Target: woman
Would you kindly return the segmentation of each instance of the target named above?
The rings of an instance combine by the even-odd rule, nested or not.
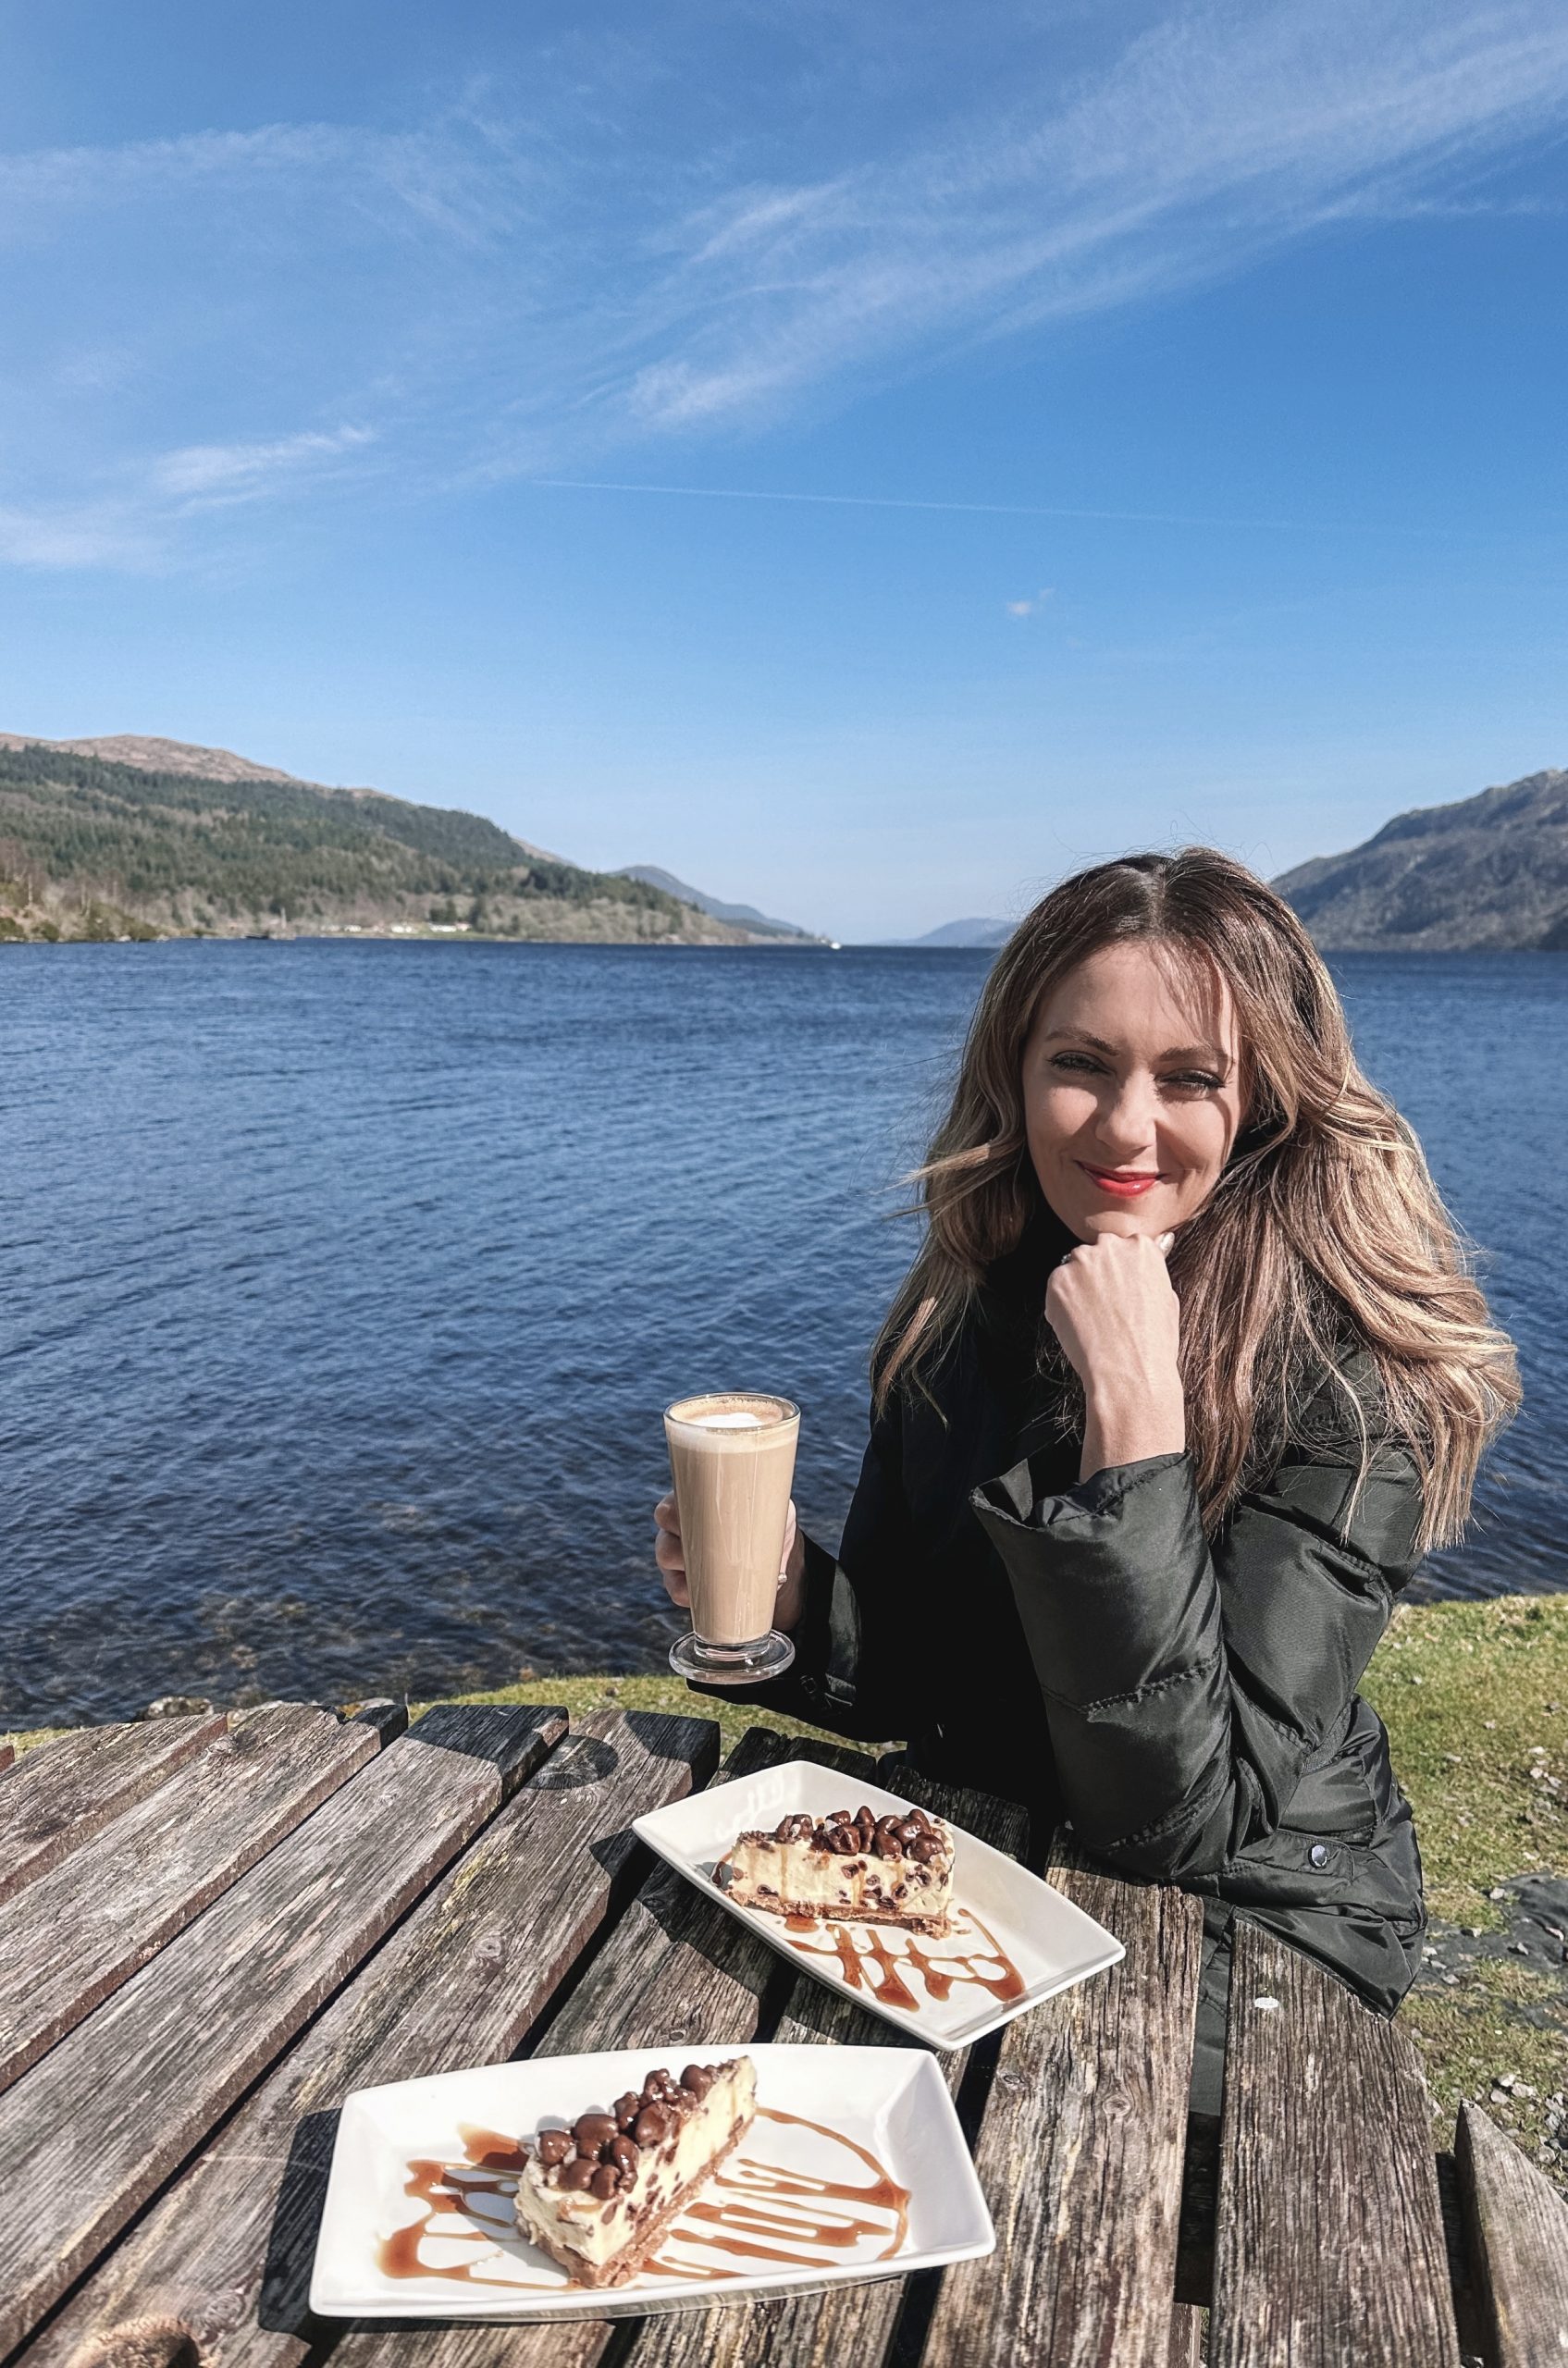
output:
[[[1065,1817],[1083,1847],[1115,1872],[1176,1883],[1205,1899],[1206,1949],[1193,2107],[1218,2111],[1230,1918],[1239,1910],[1318,1959],[1380,2012],[1392,2014],[1418,1967],[1424,1919],[1417,1844],[1379,1720],[1354,1690],[1420,1554],[1461,1532],[1483,1446],[1519,1398],[1510,1343],[1493,1326],[1412,1134],[1357,1068],[1333,982],[1295,914],[1260,880],[1213,850],[1107,863],[1053,890],[1007,941],[979,1000],[952,1105],[921,1173],[926,1235],[874,1349],[872,1436],[836,1561],[805,1537],[791,1538],[777,1614],[797,1643],[796,1669],[755,1696],[858,1738],[908,1737],[908,1757],[930,1775],[1028,1802],[1040,1835]],[[677,1516],[669,1498],[658,1508],[660,1564],[673,1598],[685,1601]]]

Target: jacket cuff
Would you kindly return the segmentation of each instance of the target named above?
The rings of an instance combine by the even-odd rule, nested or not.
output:
[[[1169,1684],[1213,1660],[1220,1647],[1218,1602],[1188,1455],[1182,1452],[1107,1468],[1065,1492],[1040,1493],[1029,1461],[972,1492],[971,1505],[1006,1569],[1042,1688],[1057,1700],[1085,1709],[1119,1703],[1157,1685]]]

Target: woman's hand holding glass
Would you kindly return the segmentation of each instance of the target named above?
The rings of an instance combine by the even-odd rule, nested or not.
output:
[[[673,1491],[661,1498],[654,1509],[656,1536],[655,1558],[670,1601],[682,1610],[690,1608],[677,1501]],[[787,1510],[784,1551],[773,1624],[778,1631],[787,1634],[797,1625],[803,1607],[805,1544],[798,1528],[795,1503],[791,1499]]]

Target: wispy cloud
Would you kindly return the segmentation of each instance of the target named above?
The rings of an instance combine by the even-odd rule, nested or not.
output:
[[[685,118],[701,88],[652,42],[529,86],[476,85],[407,130],[304,122],[0,157],[0,253],[14,334],[0,386],[0,430],[10,456],[3,548],[30,564],[90,564],[169,544],[201,517],[364,478],[417,487],[517,475],[608,477],[606,455],[751,428],[855,393],[967,344],[1178,294],[1343,223],[1469,209],[1532,210],[1546,200],[1487,188],[1487,172],[1568,119],[1568,14],[1533,0],[1216,0],[1174,7],[1119,47],[1103,10],[1069,79],[1043,33],[1034,77],[977,75],[963,114],[939,91],[809,143],[784,96],[757,86],[739,108]]]
[[[1240,268],[1357,210],[1410,210],[1499,153],[1562,120],[1568,108],[1568,15],[1529,4],[1445,7],[1419,0],[1298,0],[1274,6],[1242,4],[1179,10],[1068,95],[1045,92],[957,130],[945,142],[799,191],[747,189],[692,218],[687,256],[657,292],[671,323],[685,321],[678,350],[645,364],[623,392],[640,423],[677,430],[779,405],[849,367],[881,367],[930,340],[1006,334],[1028,325],[1163,297]]]
[[[296,484],[303,475],[317,478],[326,468],[377,440],[374,429],[347,426],[330,433],[308,431],[265,442],[188,446],[157,457],[148,472],[150,487],[156,492],[194,505],[257,500],[282,484]]]
[[[18,506],[0,505],[0,561],[54,570],[105,565],[135,571],[156,567],[167,555],[171,527],[206,512],[263,500],[340,476],[347,463],[376,441],[375,430],[351,426],[331,432],[307,431],[261,443],[189,446],[123,463],[85,491]]]

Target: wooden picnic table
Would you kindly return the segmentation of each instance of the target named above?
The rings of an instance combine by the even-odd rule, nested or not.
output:
[[[278,1706],[69,1734],[0,1773],[0,2355],[36,2368],[694,2368],[699,2363],[935,2368],[1006,2363],[1458,2368],[1463,2356],[1506,2367],[1568,2357],[1568,2208],[1483,2113],[1465,2109],[1446,2206],[1420,2066],[1408,2041],[1304,1959],[1250,1925],[1238,1930],[1223,2128],[1214,2148],[1190,2147],[1185,2103],[1202,1938],[1198,1905],[1177,1890],[1113,1881],[1051,1836],[1038,1854],[1051,1881],[1123,1939],[1123,1962],[942,2061],[999,2235],[994,2255],[942,2271],[611,2324],[315,2322],[305,2299],[339,2105],[352,2088],[516,2056],[636,2046],[661,2055],[761,2041],[914,2045],[919,2041],[814,1981],[640,1849],[630,1820],[699,1786],[796,1755],[870,1775],[868,1757],[752,1730],[720,1772],[711,1721],[606,1710],[576,1724],[554,1708],[437,1707],[410,1727],[390,1704],[346,1719],[311,1705]],[[984,1796],[920,1785],[921,1802],[1019,1855],[1030,1847],[1020,1810]]]

